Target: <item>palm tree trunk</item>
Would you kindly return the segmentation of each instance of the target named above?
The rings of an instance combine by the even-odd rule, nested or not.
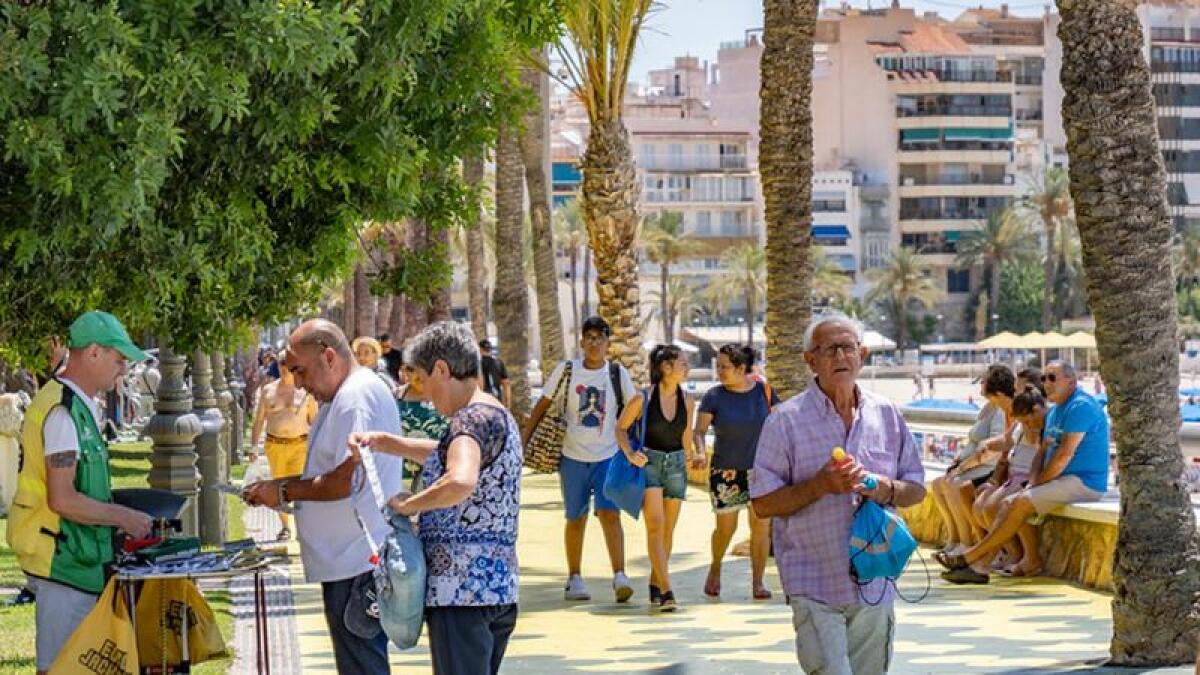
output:
[[[803,358],[803,334],[811,318],[813,264],[810,253],[811,244],[812,116],[811,112],[813,49],[817,3],[788,0],[764,0],[764,50],[761,60],[760,172],[762,176],[767,234],[767,288],[766,347],[770,381],[784,399],[805,389],[809,372]]]
[[[595,257],[599,314],[611,325],[610,356],[628,367],[635,383],[647,382],[645,363],[642,354],[640,331],[640,308],[636,253],[640,224],[637,209],[639,188],[627,132],[621,120],[610,120],[591,126],[586,152],[581,163],[583,175],[581,209]]]
[[[1044,287],[1042,311],[1042,332],[1052,331],[1053,321],[1053,306],[1055,294],[1055,247],[1057,222],[1052,218],[1044,222],[1047,241],[1047,248],[1044,263]]]
[[[528,335],[529,321],[529,307],[528,288],[525,277],[524,212],[524,198],[522,166],[516,131],[510,125],[502,125],[499,131],[496,149],[496,282],[493,300],[493,309],[497,324],[500,357],[506,364],[512,387],[512,411],[520,424],[529,413],[530,391],[527,375],[529,355]]]
[[[592,266],[592,253],[589,246],[584,246],[583,251],[583,266],[584,268],[582,281],[583,291],[583,295],[582,314],[585,319],[592,315],[591,308],[591,288]]]
[[[663,334],[664,344],[671,344],[673,341],[673,333],[669,311],[668,285],[669,277],[669,266],[664,262],[660,267],[660,310],[663,326]]]
[[[904,353],[908,344],[908,325],[907,321],[908,315],[907,309],[908,305],[908,300],[907,296],[901,295],[896,298],[897,311],[897,345],[900,352],[899,362],[903,363],[904,359]]]
[[[578,344],[580,339],[579,333],[581,320],[580,319],[580,308],[578,302],[578,283],[577,275],[578,255],[579,251],[578,247],[572,247],[569,256],[569,264],[571,280],[571,303],[573,315],[573,330],[575,339],[573,343]]]
[[[988,323],[991,327],[993,334],[998,333],[998,318],[993,318],[998,316],[999,299],[999,295],[1001,291],[1001,276],[1002,272],[1000,264],[994,262],[991,267],[990,286],[988,302],[989,308],[989,312]]]
[[[754,324],[756,305],[755,291],[751,287],[747,294],[746,301],[747,305],[746,309],[747,343],[752,349],[754,346]]]
[[[1068,138],[1070,189],[1075,203],[1090,305],[1095,316],[1102,375],[1110,393],[1110,412],[1118,457],[1121,505],[1114,570],[1112,662],[1125,666],[1183,665],[1195,658],[1200,625],[1195,603],[1200,594],[1200,538],[1182,474],[1183,460],[1179,444],[1180,415],[1176,304],[1169,265],[1172,225],[1165,196],[1166,174],[1158,143],[1155,109],[1139,23],[1132,0],[1057,0],[1063,20],[1058,32],[1063,44],[1063,117]]]
[[[486,260],[481,218],[481,207],[477,200],[471,209],[468,221],[465,225],[466,233],[468,288],[468,300],[472,329],[478,339],[485,339],[488,335],[486,284]],[[471,153],[463,159],[463,171],[465,183],[478,195],[482,187],[484,168],[483,154],[481,150]]]
[[[548,111],[550,86],[547,72],[539,68],[524,68],[521,73],[522,84],[537,95],[537,101],[524,116],[522,132],[520,136],[520,149],[525,171],[525,179],[529,197],[531,229],[540,343],[540,362],[543,379],[548,379],[551,372],[564,358],[563,331],[558,291],[558,275],[555,261],[549,185],[546,175],[546,123]],[[531,55],[540,63],[546,62],[543,50],[535,49]]]
[[[376,299],[370,289],[370,263],[364,254],[363,260],[359,262],[354,275],[354,282],[355,316],[353,337],[362,336],[373,336],[376,322]]]

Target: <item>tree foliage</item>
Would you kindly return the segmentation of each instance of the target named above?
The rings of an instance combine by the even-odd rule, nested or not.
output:
[[[998,306],[999,321],[997,330],[1023,334],[1037,330],[1041,327],[1041,312],[1044,284],[1044,271],[1039,266],[1017,263],[1006,263],[1001,268],[1001,285]]]
[[[443,0],[361,0],[336,3],[188,0],[130,0],[100,3],[54,0],[43,3],[7,3],[0,12],[0,200],[0,343],[11,357],[31,359],[45,335],[63,332],[73,314],[98,307],[117,313],[133,330],[171,336],[181,351],[226,343],[238,321],[274,322],[318,299],[322,283],[348,270],[361,223],[419,217],[437,229],[455,221],[467,203],[455,159],[491,137],[496,113],[511,109],[514,52],[550,32],[552,7],[531,1]],[[408,251],[379,282],[394,292],[424,296],[450,280],[445,250]]]

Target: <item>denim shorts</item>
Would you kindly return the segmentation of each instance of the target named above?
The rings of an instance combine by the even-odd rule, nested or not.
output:
[[[648,461],[645,467],[647,488],[663,488],[663,498],[677,499],[681,500],[685,499],[687,482],[686,453],[682,450],[667,452],[646,448],[642,451],[647,455]]]
[[[588,507],[594,503],[594,511],[618,511],[618,506],[603,495],[603,486],[612,457],[596,462],[582,462],[563,456],[560,461],[559,474],[561,491],[567,520],[575,520],[588,513]]]

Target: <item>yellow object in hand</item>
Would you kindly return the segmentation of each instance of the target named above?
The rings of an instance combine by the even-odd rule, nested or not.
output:
[[[847,456],[843,448],[839,446],[834,448],[832,452],[832,457],[835,462],[841,462],[845,460]]]

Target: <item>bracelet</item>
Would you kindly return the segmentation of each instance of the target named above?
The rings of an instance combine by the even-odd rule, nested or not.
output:
[[[895,507],[895,501],[894,501],[896,492],[895,481],[891,479],[888,480],[889,490],[889,496],[885,506],[890,507]]]
[[[286,504],[291,502],[288,494],[287,485],[288,481],[284,480],[277,483],[278,491],[278,499],[280,504]]]

